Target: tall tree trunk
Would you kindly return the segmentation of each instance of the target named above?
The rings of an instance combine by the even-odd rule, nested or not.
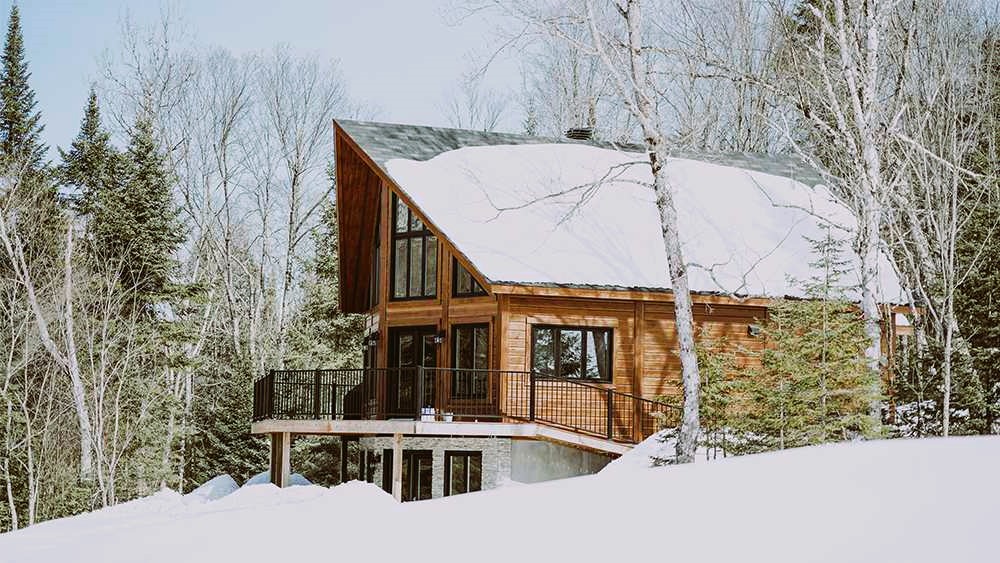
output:
[[[665,171],[666,151],[660,141],[649,142],[651,166],[653,172],[656,203],[660,218],[662,236],[666,249],[670,281],[674,297],[674,314],[679,356],[681,361],[683,392],[684,397],[682,420],[676,444],[676,462],[689,463],[694,460],[700,428],[700,377],[694,338],[693,308],[677,222],[677,214],[673,199],[673,191],[667,180]]]
[[[73,279],[72,259],[73,255],[73,224],[70,220],[67,227],[67,235],[64,259],[64,318],[66,349],[66,363],[71,382],[73,400],[80,427],[80,476],[83,481],[91,481],[94,473],[93,456],[93,433],[85,397],[85,390],[80,367],[78,361],[74,330]]]
[[[881,316],[876,291],[878,285],[879,235],[881,223],[877,204],[872,202],[866,206],[864,214],[865,223],[860,230],[863,236],[861,258],[861,307],[864,318],[864,328],[868,343],[865,352],[867,366],[871,373],[874,389],[872,402],[869,407],[870,414],[876,422],[881,420],[882,342]]]
[[[630,0],[620,12],[627,24],[629,73],[631,89],[622,83],[618,88],[629,101],[628,105],[640,123],[649,155],[654,191],[668,265],[668,273],[674,298],[675,328],[682,371],[682,379],[684,399],[682,417],[676,444],[675,461],[679,463],[693,463],[700,431],[700,377],[694,338],[693,308],[687,274],[687,265],[684,261],[672,186],[668,182],[666,166],[669,154],[660,126],[650,89],[646,65],[642,52],[642,8],[640,0]],[[588,2],[588,10],[595,42],[599,41],[593,8]],[[604,56],[605,63],[610,65],[610,61]]]
[[[86,404],[84,384],[76,355],[75,337],[73,329],[72,282],[72,260],[73,226],[70,221],[67,228],[67,239],[64,262],[64,313],[63,317],[65,325],[64,336],[67,348],[66,355],[61,352],[52,337],[48,325],[48,321],[42,311],[36,291],[33,279],[24,255],[24,246],[16,230],[10,230],[6,216],[0,222],[0,239],[19,279],[25,289],[26,296],[33,315],[42,345],[56,363],[69,376],[72,400],[79,424],[80,452],[80,479],[85,482],[90,482],[94,475],[93,452],[93,433],[88,409]]]

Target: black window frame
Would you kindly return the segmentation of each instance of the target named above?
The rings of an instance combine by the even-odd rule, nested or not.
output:
[[[376,221],[374,243],[372,250],[372,262],[370,270],[370,274],[368,298],[368,308],[371,309],[379,305],[380,299],[380,289],[379,278],[381,274],[380,269],[381,251],[381,221],[380,218]]]
[[[443,496],[450,496],[469,493],[483,490],[483,452],[478,450],[445,450],[444,485]],[[462,457],[466,459],[466,491],[452,493],[452,485],[451,481],[452,473],[452,460],[457,457]],[[471,471],[469,463],[471,459],[479,459],[479,488],[472,490],[469,484],[469,478],[471,475]]]
[[[535,324],[531,326],[531,346],[530,369],[537,376],[556,379],[567,378],[587,382],[612,383],[614,379],[614,329],[610,327],[602,327],[559,325]],[[561,339],[558,333],[563,330],[570,331],[583,331],[607,333],[608,347],[606,372],[608,378],[592,378],[584,376],[586,361],[587,340],[586,335],[582,335],[581,344],[581,375],[577,377],[562,375],[561,370]],[[535,368],[536,350],[536,333],[540,330],[554,330],[552,337],[554,369],[554,373],[551,374],[536,372]]]
[[[402,488],[411,495],[406,495],[401,491],[403,502],[433,499],[433,450],[427,449],[403,449],[402,454],[402,461],[404,473]],[[392,473],[394,457],[393,448],[384,448],[382,452],[382,487],[385,492],[392,494],[392,483],[393,477]],[[430,472],[430,495],[424,498],[413,498],[414,496],[419,497],[420,481],[418,458],[429,459],[431,463]]]
[[[441,253],[439,239],[413,211],[397,194],[393,193],[391,200],[392,227],[390,248],[388,250],[390,258],[390,275],[389,300],[394,301],[421,300],[436,299],[440,285],[438,277]],[[405,296],[396,296],[397,252],[397,243],[400,239],[406,241],[406,255]],[[411,295],[411,289],[414,241],[420,241],[420,290],[418,295]],[[401,204],[407,211],[407,221],[406,230],[399,230],[398,224],[399,216],[398,209]],[[432,243],[434,247],[435,264],[433,273],[429,273],[427,266],[428,249]],[[426,293],[428,282],[432,278],[434,282],[434,291],[430,294]],[[420,228],[414,228],[415,222],[419,223]]]
[[[490,330],[490,323],[469,323],[455,324],[451,326],[451,388],[450,393],[452,399],[482,400],[487,398],[489,393],[489,372],[492,353],[492,346]],[[476,355],[475,342],[475,330],[482,329],[486,331],[486,368],[464,368],[459,365],[458,357],[459,349],[458,342],[460,330],[473,330],[473,349],[472,356],[474,365]],[[460,378],[469,376],[471,372],[471,385],[462,385]],[[467,392],[458,392],[464,388],[468,388]]]
[[[479,297],[488,295],[488,293],[471,272],[462,265],[457,259],[453,257],[452,270],[452,296],[460,298],[467,297]],[[471,281],[472,289],[470,292],[463,292],[459,290],[460,286],[459,277],[462,273],[466,274]]]

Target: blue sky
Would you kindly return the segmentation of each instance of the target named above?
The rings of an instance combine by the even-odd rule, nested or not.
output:
[[[468,21],[459,26],[447,24],[447,0],[367,0],[363,2],[338,0],[173,0],[166,5],[179,16],[199,44],[223,46],[236,53],[251,52],[286,43],[295,50],[338,59],[352,95],[377,109],[380,120],[437,125],[448,124],[442,104],[462,73],[474,66],[472,60],[493,42],[492,25],[484,20]],[[89,84],[98,77],[102,53],[117,46],[122,17],[128,12],[136,22],[155,22],[165,4],[154,0],[23,0],[19,2],[31,77],[45,126],[44,139],[50,146],[68,146],[77,130]],[[514,85],[520,80],[513,62],[503,60],[491,66],[489,81],[494,84]],[[12,0],[0,0],[5,24]]]

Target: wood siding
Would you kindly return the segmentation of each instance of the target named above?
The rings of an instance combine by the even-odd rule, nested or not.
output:
[[[643,371],[641,377],[641,395],[648,398],[663,396],[675,398],[670,402],[680,405],[682,396],[680,360],[678,356],[673,308],[671,304],[657,303],[646,303],[644,314],[642,350]],[[725,342],[730,349],[759,351],[763,345],[763,339],[749,335],[749,326],[763,322],[766,317],[766,308],[758,306],[736,305],[712,305],[696,302],[694,309],[697,343],[707,339],[719,342]],[[738,354],[743,366],[749,367],[754,360],[745,354]]]

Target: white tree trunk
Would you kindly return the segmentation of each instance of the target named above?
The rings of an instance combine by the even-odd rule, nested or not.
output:
[[[53,339],[49,330],[48,322],[41,308],[33,279],[23,252],[23,244],[16,231],[9,230],[17,221],[12,221],[10,226],[6,216],[0,222],[0,238],[11,261],[17,276],[24,287],[27,299],[43,346],[53,359],[68,375],[73,403],[79,426],[80,452],[80,479],[86,482],[91,481],[94,475],[93,456],[93,433],[88,409],[86,404],[84,384],[76,356],[75,336],[73,332],[72,279],[72,258],[73,226],[71,222],[68,227],[64,263],[64,313],[63,318],[65,324],[64,337],[66,341],[67,353],[61,352]]]
[[[667,180],[664,166],[667,156],[662,144],[653,142],[650,157],[654,180],[654,189],[661,225],[661,230],[667,255],[669,273],[674,299],[675,328],[682,371],[683,392],[684,396],[682,418],[676,445],[676,462],[681,463],[693,463],[700,431],[700,376],[694,339],[694,326],[692,302],[677,223],[677,214],[673,199],[673,191]]]

